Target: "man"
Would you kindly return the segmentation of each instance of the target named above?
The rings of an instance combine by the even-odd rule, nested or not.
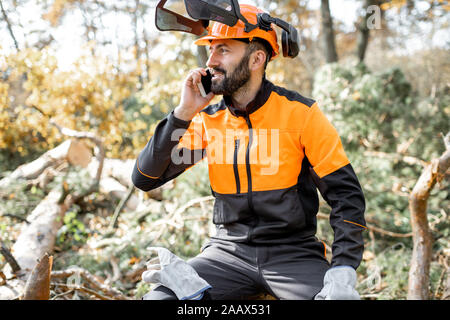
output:
[[[320,110],[316,102],[297,93],[274,85],[265,78],[266,63],[278,55],[279,50],[275,31],[256,29],[246,33],[240,20],[233,28],[216,22],[209,29],[208,35],[196,41],[197,45],[209,45],[210,54],[207,65],[212,74],[212,92],[205,97],[201,95],[197,86],[206,71],[201,68],[191,71],[184,82],[180,104],[164,119],[159,123],[152,138],[137,159],[132,178],[136,187],[146,191],[160,186],[179,175],[207,155],[212,193],[215,197],[213,221],[216,225],[216,233],[197,256],[187,262],[211,287],[207,292],[210,299],[242,299],[265,292],[279,299],[359,299],[354,287],[356,282],[356,270],[362,258],[365,202],[359,182],[346,156],[337,132]],[[316,187],[331,207],[330,222],[334,232],[331,264],[327,261],[325,244],[316,238],[316,217],[319,203]],[[166,286],[160,286],[147,295],[146,299],[176,299],[174,292]],[[256,23],[256,14],[263,11],[248,5],[241,5],[241,12],[250,23]],[[217,104],[207,106],[215,95],[223,95],[223,99]]]

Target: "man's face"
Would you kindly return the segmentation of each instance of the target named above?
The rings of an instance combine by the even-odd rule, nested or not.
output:
[[[247,83],[251,75],[249,68],[249,56],[247,53],[247,44],[236,40],[214,40],[210,47],[210,56],[207,62],[207,66],[209,67],[213,76],[212,79],[211,91],[217,95],[231,95]]]

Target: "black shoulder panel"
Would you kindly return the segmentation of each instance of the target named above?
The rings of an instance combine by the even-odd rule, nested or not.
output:
[[[315,100],[305,97],[294,91],[288,90],[284,88],[278,86],[274,86],[273,91],[277,93],[278,95],[286,97],[288,100],[293,101],[297,101],[309,107],[311,107],[315,102]]]
[[[206,107],[202,110],[199,112],[204,112],[210,115],[212,115],[221,110],[226,109],[226,106],[222,99],[219,103],[212,105],[210,105]]]

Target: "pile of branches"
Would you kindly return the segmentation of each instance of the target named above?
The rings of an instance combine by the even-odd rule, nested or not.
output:
[[[104,279],[79,266],[72,266],[64,270],[52,270],[53,256],[57,235],[63,224],[63,217],[72,205],[82,203],[92,192],[99,192],[120,200],[101,239],[95,239],[89,244],[96,248],[107,246],[114,242],[126,243],[121,238],[113,238],[119,215],[126,208],[134,214],[137,220],[141,221],[148,215],[155,211],[155,207],[135,194],[135,189],[131,181],[131,173],[135,160],[106,159],[101,139],[87,133],[83,133],[61,128],[61,132],[70,138],[55,148],[47,152],[34,161],[20,166],[10,174],[0,180],[0,188],[4,190],[12,183],[19,180],[27,184],[26,190],[36,186],[45,191],[46,195],[25,218],[17,216],[22,224],[19,236],[15,240],[14,245],[10,248],[1,243],[0,255],[4,257],[6,264],[0,272],[0,300],[13,299],[95,299],[107,300],[132,299],[111,286],[118,279],[130,283],[135,283],[141,280],[141,275],[145,268],[143,261],[137,264],[128,272],[122,274],[114,256],[110,260],[114,273],[111,279]],[[154,222],[145,232],[152,234],[153,242],[157,242],[167,230],[182,229],[186,220],[199,219],[207,221],[208,212],[204,207],[204,203],[213,200],[212,196],[193,199],[182,205],[175,204],[162,218]],[[70,166],[87,168],[91,179],[88,185],[80,191],[70,187],[66,180],[62,179],[61,183],[54,186],[55,177],[62,177]],[[201,217],[183,216],[182,213],[192,206],[200,206],[203,213]],[[158,204],[162,198],[162,188],[147,193],[149,199]],[[84,142],[85,138],[95,143],[94,155]],[[8,215],[2,211],[3,216]]]
[[[60,183],[48,190],[47,195],[37,205],[26,218],[19,217],[22,223],[20,233],[13,245],[10,249],[0,240],[1,249],[0,253],[7,263],[0,273],[0,300],[36,297],[36,294],[29,294],[27,289],[40,287],[39,292],[44,292],[39,284],[47,273],[48,283],[43,286],[50,288],[50,277],[59,280],[77,275],[86,282],[88,286],[68,287],[65,283],[66,289],[105,298],[126,298],[114,289],[109,289],[104,285],[102,280],[81,269],[50,272],[52,261],[47,254],[53,252],[57,235],[63,223],[63,218],[68,209],[73,205],[80,202],[94,192],[102,192],[122,199],[113,218],[111,229],[115,227],[118,215],[125,205],[137,206],[138,198],[133,194],[134,188],[131,181],[131,170],[134,164],[134,160],[106,159],[102,139],[89,132],[80,132],[61,127],[57,123],[51,122],[68,139],[55,148],[48,151],[34,161],[22,165],[5,177],[0,180],[0,188],[4,190],[17,181],[25,181],[28,189],[34,186],[47,190],[50,184],[57,176],[61,176],[69,166],[84,167],[88,171],[91,178],[87,185],[80,190],[71,189],[64,177]],[[52,282],[52,287],[59,292],[65,286],[60,282]],[[92,141],[94,145],[94,158],[91,150],[84,141]],[[154,197],[160,196],[156,190]],[[93,293],[100,289],[103,293]],[[3,217],[9,213],[2,213]]]

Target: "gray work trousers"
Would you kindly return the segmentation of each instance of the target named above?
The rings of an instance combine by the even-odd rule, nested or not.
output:
[[[217,239],[213,239],[204,246],[201,253],[187,262],[213,287],[208,291],[212,300],[241,300],[264,293],[268,293],[277,299],[298,300],[311,300],[322,289],[324,274],[329,268],[329,264],[325,257],[326,253],[323,243],[314,239],[294,244],[269,245],[253,245]],[[145,295],[143,300],[176,300],[176,296],[171,290],[163,286],[159,286]]]

